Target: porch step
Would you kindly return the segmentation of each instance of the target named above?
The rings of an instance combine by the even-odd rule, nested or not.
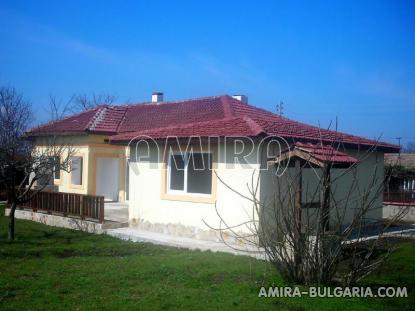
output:
[[[127,222],[119,222],[115,221],[105,220],[105,221],[102,225],[102,229],[110,229],[125,228],[129,226],[129,223]]]
[[[121,239],[136,242],[142,242],[168,246],[172,247],[206,251],[207,250],[215,252],[225,252],[240,255],[251,256],[260,259],[265,259],[264,251],[247,245],[243,246],[243,245],[230,244],[232,247],[220,242],[183,237],[148,231],[129,227],[131,228],[124,228],[109,230],[105,232],[109,235]]]

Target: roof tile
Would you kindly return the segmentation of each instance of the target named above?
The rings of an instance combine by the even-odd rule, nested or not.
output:
[[[158,139],[170,136],[186,137],[193,136],[256,136],[260,134],[271,136],[279,136],[296,140],[336,142],[358,146],[376,146],[381,147],[390,152],[395,152],[399,151],[399,146],[335,131],[320,128],[291,120],[262,109],[241,102],[230,96],[226,95],[155,104],[148,103],[120,106],[100,106],[94,109],[54,122],[33,129],[28,133],[34,135],[44,133],[91,132],[112,135],[111,142],[118,142],[127,141],[136,136],[150,136]]]

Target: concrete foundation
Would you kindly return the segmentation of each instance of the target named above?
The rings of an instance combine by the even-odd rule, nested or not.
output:
[[[166,224],[162,223],[152,223],[147,221],[143,221],[139,219],[131,219],[129,223],[129,228],[137,229],[141,231],[145,231],[167,235],[174,237],[194,239],[205,241],[219,242],[223,242],[223,240],[230,244],[235,245],[242,245],[241,241],[230,234],[223,232],[221,237],[219,232],[215,230],[207,228],[206,230],[201,229],[196,227],[189,226],[185,226],[181,224],[176,224],[170,223]],[[239,232],[238,235],[242,236],[246,235],[246,233]]]
[[[266,258],[263,249],[239,245],[228,244],[228,245],[221,242],[210,241],[184,237],[180,237],[168,234],[159,233],[131,228],[121,228],[119,229],[107,230],[106,233],[111,236],[121,239],[136,242],[143,242],[185,249],[206,251],[223,252],[239,255],[249,256],[264,260]]]
[[[105,232],[105,229],[118,228],[120,227],[120,224],[115,222],[107,222],[103,224],[91,221],[74,218],[65,217],[57,215],[34,212],[27,210],[21,210],[17,209],[15,212],[15,218],[20,219],[29,220],[41,223],[46,225],[77,230],[83,231],[87,232],[100,234]],[[5,211],[5,215],[9,217],[10,211],[8,207]]]
[[[394,217],[399,213],[404,213],[404,214],[400,220],[403,221],[410,222],[414,222],[415,224],[415,206],[401,205],[384,205],[383,210],[383,218],[386,219],[390,219]]]

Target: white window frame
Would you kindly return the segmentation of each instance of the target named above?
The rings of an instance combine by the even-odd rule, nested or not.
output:
[[[170,152],[168,157],[167,178],[167,193],[172,194],[191,196],[204,197],[212,197],[213,191],[211,187],[210,194],[202,193],[187,192],[187,181],[189,158],[190,154],[204,154],[209,155],[211,161],[213,166],[213,157],[212,153],[208,152],[187,152],[183,153],[179,152]],[[170,188],[171,176],[171,163],[173,155],[182,155],[184,158],[184,190],[173,190]],[[213,185],[213,172],[211,178],[211,185]]]
[[[125,176],[125,202],[129,202],[130,200],[130,194],[131,196],[130,190],[131,178],[130,169],[131,161],[130,157],[127,157],[126,160],[125,165],[126,163]],[[128,195],[128,200],[127,198]]]
[[[83,187],[84,185],[84,157],[81,155],[73,155],[72,158],[80,158],[80,167],[81,165],[80,172],[80,184],[74,184],[72,180],[72,175],[74,171],[73,168],[71,168],[70,183],[71,186],[76,187]]]

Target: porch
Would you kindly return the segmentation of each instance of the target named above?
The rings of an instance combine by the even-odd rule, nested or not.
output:
[[[103,196],[95,196],[71,193],[48,191],[43,191],[29,190],[25,195],[27,199],[26,203],[18,206],[15,213],[16,218],[27,219],[55,226],[70,228],[91,232],[101,232],[106,229],[111,229],[128,227],[128,204],[123,202],[105,202]],[[10,208],[6,208],[6,214],[10,213]]]
[[[115,222],[128,225],[129,216],[128,207],[128,203],[126,202],[105,202],[104,205],[104,222]]]

